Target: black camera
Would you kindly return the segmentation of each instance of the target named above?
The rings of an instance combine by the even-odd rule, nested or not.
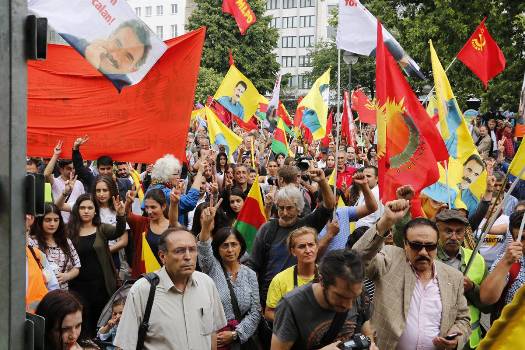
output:
[[[370,338],[364,335],[360,334],[354,334],[354,335],[351,340],[345,342],[340,344],[338,348],[346,350],[357,349],[361,349],[365,350],[370,348],[371,342]]]
[[[267,179],[267,183],[271,186],[276,186],[277,184],[277,179],[274,177],[270,177]]]
[[[300,156],[295,159],[295,164],[299,169],[301,171],[307,171],[310,167],[310,165],[309,160],[313,159],[310,157],[306,157]]]

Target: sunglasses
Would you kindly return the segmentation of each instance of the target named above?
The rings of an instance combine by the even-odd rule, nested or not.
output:
[[[430,244],[426,244],[417,242],[414,242],[406,240],[407,244],[409,245],[411,249],[417,252],[421,251],[424,247],[427,252],[433,251],[437,249],[437,243]]]

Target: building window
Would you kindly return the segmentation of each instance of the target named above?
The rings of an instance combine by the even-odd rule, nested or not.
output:
[[[286,36],[282,37],[282,48],[295,48],[296,46],[296,41],[297,37],[293,36]]]
[[[171,4],[171,12],[172,14],[176,14],[178,11],[178,5],[176,4]]]
[[[281,61],[281,66],[284,67],[295,67],[295,61],[296,57],[294,56],[282,56]]]
[[[137,16],[140,17],[141,15],[141,7],[136,7],[135,10]]]
[[[171,36],[172,38],[177,37],[177,25],[175,24],[176,25],[171,25]]]
[[[314,7],[315,5],[314,0],[300,0],[300,7],[304,8],[305,7]]]
[[[296,0],[283,0],[283,9],[294,8],[298,7],[297,6]]]
[[[161,39],[163,39],[163,26],[156,26],[156,32],[157,36]]]
[[[294,75],[293,75],[289,77],[288,82],[288,87],[291,88],[296,88],[297,86],[298,76]]]
[[[308,55],[303,55],[299,56],[299,67],[311,67],[311,57]]]
[[[282,28],[296,28],[297,26],[297,16],[294,16],[290,17],[282,17]]]
[[[298,75],[297,78],[297,87],[300,89],[310,89],[312,84],[311,85],[310,81],[306,75]]]
[[[156,15],[158,16],[162,16],[163,14],[163,6],[161,5],[157,6],[156,7]]]
[[[152,14],[152,8],[151,6],[147,6],[146,8],[146,12],[145,16],[148,17],[150,17]]]
[[[312,35],[308,36],[299,36],[299,47],[313,47],[314,41],[314,36]]]
[[[270,28],[280,28],[279,21],[280,23],[280,19],[279,17],[275,17],[271,19],[269,25]]]
[[[314,27],[315,25],[315,16],[313,15],[309,15],[311,16],[300,16],[299,26],[302,27]]]
[[[279,0],[267,0],[266,3],[266,9],[269,10],[275,9],[279,9]]]

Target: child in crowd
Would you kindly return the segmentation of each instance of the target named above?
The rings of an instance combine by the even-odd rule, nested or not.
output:
[[[112,344],[115,337],[120,319],[124,308],[125,302],[125,298],[121,298],[114,301],[112,305],[112,313],[111,317],[104,326],[99,329],[98,333],[98,337],[101,341]],[[109,345],[110,346],[106,346],[106,350],[112,350],[117,349],[113,346]]]

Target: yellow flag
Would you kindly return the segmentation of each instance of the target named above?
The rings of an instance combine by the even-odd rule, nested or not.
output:
[[[525,166],[525,145],[524,147],[525,142],[523,141],[522,141],[520,146],[513,159],[509,167],[509,173],[517,177]],[[523,173],[522,173],[520,178],[525,181],[525,172]]]
[[[216,115],[210,108],[206,106],[205,111],[210,141],[213,144],[220,145],[224,145],[229,158],[232,156],[232,155],[242,142],[242,138],[237,135],[223,123],[219,119]]]
[[[297,108],[298,110],[302,108],[304,109],[302,116],[302,123],[311,131],[314,140],[325,138],[327,120],[329,97],[330,69],[329,69],[319,77],[315,82],[306,96],[301,101]]]
[[[426,188],[421,192],[436,201],[446,203],[450,200],[452,208],[467,208],[470,213],[474,212],[486,188],[487,174],[484,164],[478,153],[454,95],[448,79],[430,40],[430,49],[439,118],[439,128],[450,156],[447,162],[448,172],[439,164],[440,178],[436,183]]]
[[[234,65],[231,66],[214,96],[214,99],[220,103],[224,107],[233,114],[247,122],[256,112],[261,96],[251,81],[238,70]]]
[[[141,259],[143,262],[145,267],[145,271],[146,273],[153,272],[159,269],[160,269],[160,264],[159,264],[157,259],[154,255],[152,250],[147,241],[146,236],[146,232],[143,232],[142,237],[142,252]]]
[[[525,287],[523,287],[518,290],[511,303],[505,306],[499,319],[495,321],[477,348],[479,350],[508,350],[523,349],[523,341],[525,337]]]
[[[334,168],[328,180],[328,184],[335,187],[336,185],[336,181],[335,177],[336,173],[336,169]]]

